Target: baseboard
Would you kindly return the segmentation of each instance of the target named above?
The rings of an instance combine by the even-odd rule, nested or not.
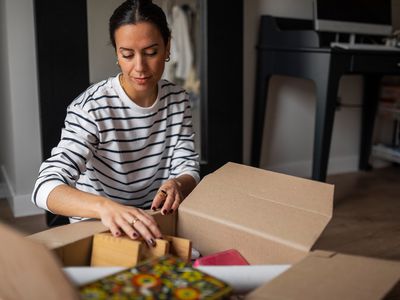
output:
[[[6,198],[12,211],[14,217],[20,217],[34,215],[43,214],[44,211],[35,206],[31,201],[31,194],[20,195],[16,195],[10,181],[4,166],[1,166],[2,186],[2,190],[5,190],[4,198]]]
[[[2,165],[1,168],[1,172],[0,177],[1,175],[2,189],[2,193],[1,197],[4,198],[6,198],[8,202],[10,207],[13,207],[13,204],[11,199],[13,194],[11,183],[7,175],[4,165]]]
[[[298,162],[293,162],[282,164],[271,165],[265,166],[261,166],[261,168],[285,174],[306,178],[310,178],[311,176],[311,161],[296,161]]]
[[[300,177],[307,178],[311,178],[312,170],[312,160],[306,161],[300,161],[292,162],[284,164],[280,164],[265,166],[263,168],[273,171]],[[328,164],[328,168],[327,175],[331,175],[358,171],[358,166],[359,158],[356,154],[355,156],[335,157],[330,159]]]
[[[327,175],[332,175],[344,173],[354,172],[358,171],[359,163],[359,157],[358,155],[354,155],[352,156],[347,156],[330,158],[329,161],[328,166]]]

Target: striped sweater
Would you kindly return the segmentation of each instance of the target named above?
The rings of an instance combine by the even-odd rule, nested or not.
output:
[[[50,192],[58,185],[65,184],[75,187],[80,190],[103,196],[123,204],[143,208],[149,208],[158,189],[163,181],[184,174],[190,174],[198,183],[199,179],[199,168],[198,155],[195,151],[190,105],[187,93],[181,88],[165,80],[158,82],[158,95],[154,104],[147,108],[140,107],[130,100],[123,90],[117,76],[92,85],[69,105],[60,142],[51,152],[51,157],[42,163],[32,196],[32,200],[38,207],[48,210],[47,199]]]

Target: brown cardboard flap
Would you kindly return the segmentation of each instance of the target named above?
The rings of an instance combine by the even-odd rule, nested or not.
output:
[[[163,235],[170,235],[174,236],[176,233],[176,212],[172,214],[166,215],[162,215],[160,210],[156,211],[147,210],[146,212],[154,217],[155,220],[159,226]]]
[[[108,230],[100,221],[92,220],[84,221],[57,227],[34,234],[29,236],[29,238],[40,241],[46,245],[50,249],[55,249],[78,241],[92,236],[93,234],[107,231]]]
[[[307,179],[283,174],[229,162],[212,174],[218,177],[218,181],[230,188],[239,189],[243,191],[247,191],[250,195],[291,207],[331,217],[332,214],[333,202],[329,201],[333,198],[334,187],[333,185]]]
[[[181,205],[179,213],[183,212],[218,223],[224,224],[239,230],[299,251],[308,252],[332,216],[333,190],[332,185],[267,171],[233,163],[228,163],[215,172],[205,177]]]
[[[87,220],[78,222],[49,229],[29,236],[29,238],[39,241],[44,244],[50,249],[55,249],[80,241],[93,236],[94,234],[108,231],[108,228],[102,224],[100,220]],[[164,234],[172,235],[175,234],[176,218],[176,214],[168,215],[165,216],[161,215],[160,211],[152,212],[154,211],[145,211],[149,214],[153,216],[161,228]]]
[[[68,281],[57,260],[43,245],[35,242],[26,238],[7,226],[0,224],[0,241],[2,245],[0,249],[0,268],[2,275],[0,282],[0,299],[79,299],[79,298],[72,284]]]
[[[294,263],[300,261],[308,253],[268,239],[262,238],[249,232],[222,222],[213,220],[192,214],[185,210],[180,209],[178,216],[178,235],[191,240],[194,248],[198,250],[203,255],[208,255],[228,249],[236,249],[243,255],[250,264],[283,264]]]
[[[337,253],[333,256],[331,252],[318,251],[317,253],[312,253],[299,263],[295,265],[286,272],[269,283],[248,295],[247,299],[283,299],[288,300],[293,299],[339,299],[343,300],[350,299],[360,299],[364,300],[381,299],[387,294],[400,278],[400,262],[390,261],[357,256],[348,255]]]

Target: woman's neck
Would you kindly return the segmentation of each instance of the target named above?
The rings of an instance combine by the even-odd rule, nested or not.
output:
[[[158,85],[157,85],[149,92],[147,92],[139,93],[130,87],[130,85],[125,82],[123,74],[119,74],[119,81],[121,86],[123,90],[130,99],[132,101],[136,104],[141,107],[150,107],[153,105],[157,98],[158,92]]]

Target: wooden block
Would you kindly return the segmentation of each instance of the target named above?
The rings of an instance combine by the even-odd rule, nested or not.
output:
[[[134,266],[138,263],[140,258],[140,254],[144,246],[141,241],[132,240],[128,237],[124,236],[120,237],[114,237],[108,232],[104,233],[95,234],[93,240],[93,244],[91,262],[91,266],[115,266],[130,267]]]
[[[191,241],[187,239],[171,236],[164,236],[164,239],[170,242],[170,253],[188,262],[190,261],[191,257],[191,250],[192,248]]]
[[[162,239],[156,239],[156,246],[154,247],[150,247],[143,242],[142,252],[141,259],[145,259],[149,258],[160,257],[165,255],[169,253],[170,243],[169,241]]]

